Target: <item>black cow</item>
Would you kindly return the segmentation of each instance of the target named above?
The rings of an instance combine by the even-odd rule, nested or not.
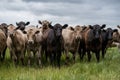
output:
[[[107,46],[108,44],[109,46],[111,42],[112,44],[112,41],[113,37],[112,39],[113,32],[117,32],[117,29],[112,30],[111,28],[107,28],[106,30],[102,30],[102,34],[101,32],[102,38],[102,57],[103,59],[106,52]]]
[[[25,29],[25,25],[26,26],[30,24],[30,22],[26,22],[26,23],[22,21],[21,21],[18,23],[16,22],[17,27],[16,30],[19,29],[23,31]]]
[[[55,61],[57,61],[57,64],[60,69],[60,60],[61,56],[62,42],[62,38],[63,40],[62,35],[62,29],[66,28],[68,25],[66,24],[63,26],[59,24],[55,24],[54,26],[50,26],[51,29],[49,30],[47,38],[47,52],[49,56],[51,65],[55,65],[56,64]]]
[[[89,28],[85,28],[87,29],[82,33],[82,39],[83,37],[82,41],[84,45],[83,44],[83,49],[81,54],[81,58],[82,60],[84,56],[87,51],[88,57],[88,61],[92,60],[91,59],[91,55],[90,51],[94,52],[96,55],[97,62],[99,62],[100,55],[100,51],[102,46],[101,30],[102,29],[107,25],[101,25],[103,26],[97,25],[95,25],[91,26],[90,24]]]

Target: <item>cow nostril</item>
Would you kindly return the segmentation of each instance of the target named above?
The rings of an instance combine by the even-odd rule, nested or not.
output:
[[[29,42],[29,44],[32,44],[32,42]]]
[[[28,44],[33,44],[35,42],[31,41],[28,41]]]

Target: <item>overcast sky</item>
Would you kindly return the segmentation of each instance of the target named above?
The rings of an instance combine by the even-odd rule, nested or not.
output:
[[[63,24],[67,23],[67,24],[75,26],[75,25],[80,24],[78,25],[99,24],[106,24],[110,27],[116,27],[116,25],[120,24],[120,0],[1,0],[0,3],[0,23],[4,23],[3,22],[10,24],[15,24],[16,22],[23,21],[30,21],[31,23],[31,25],[36,25],[38,24],[38,20],[47,20],[52,21],[52,24],[59,23]]]

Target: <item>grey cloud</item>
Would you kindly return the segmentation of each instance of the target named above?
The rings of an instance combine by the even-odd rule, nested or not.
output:
[[[0,20],[0,22],[5,21],[10,23],[12,21],[13,22],[15,22],[17,18],[17,20],[25,20],[29,19],[34,23],[36,23],[38,19],[48,19],[54,22],[67,23],[77,25],[75,24],[80,24],[82,25],[87,24],[85,25],[92,24],[107,24],[111,26],[115,26],[115,25],[119,24],[120,18],[119,19],[120,13],[120,9],[119,11],[120,5],[119,6],[120,0],[93,0],[95,1],[89,0],[12,0],[10,3],[10,0],[4,0],[2,1],[4,2],[0,3],[0,7],[1,11],[0,14],[4,16],[0,16],[1,17],[5,19]],[[14,14],[15,15],[15,19],[14,17],[11,21],[11,14],[13,18]],[[5,15],[4,12],[8,13]],[[7,17],[5,16],[7,15]],[[7,19],[8,18],[10,19]]]
[[[49,3],[50,2],[54,3],[58,2],[69,3],[82,3],[84,1],[82,0],[24,0],[22,1],[29,2],[44,2]]]

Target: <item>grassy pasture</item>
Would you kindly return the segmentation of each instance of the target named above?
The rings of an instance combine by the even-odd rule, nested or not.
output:
[[[71,64],[68,66],[64,65],[64,61],[65,59],[63,54],[62,59],[61,65],[62,63],[61,69],[56,68],[49,65],[45,66],[42,67],[44,68],[39,68],[35,65],[31,67],[25,66],[20,65],[16,67],[12,62],[10,59],[8,50],[7,49],[7,53],[5,61],[3,62],[4,63],[0,62],[0,80],[120,80],[120,53],[119,53],[117,48],[109,48],[106,55],[104,61],[102,58],[98,64],[96,61],[95,55],[93,53],[92,56],[91,62],[87,62],[87,58],[85,57],[83,62],[80,62],[78,55],[77,57],[75,65],[74,63],[73,65],[71,61]]]

